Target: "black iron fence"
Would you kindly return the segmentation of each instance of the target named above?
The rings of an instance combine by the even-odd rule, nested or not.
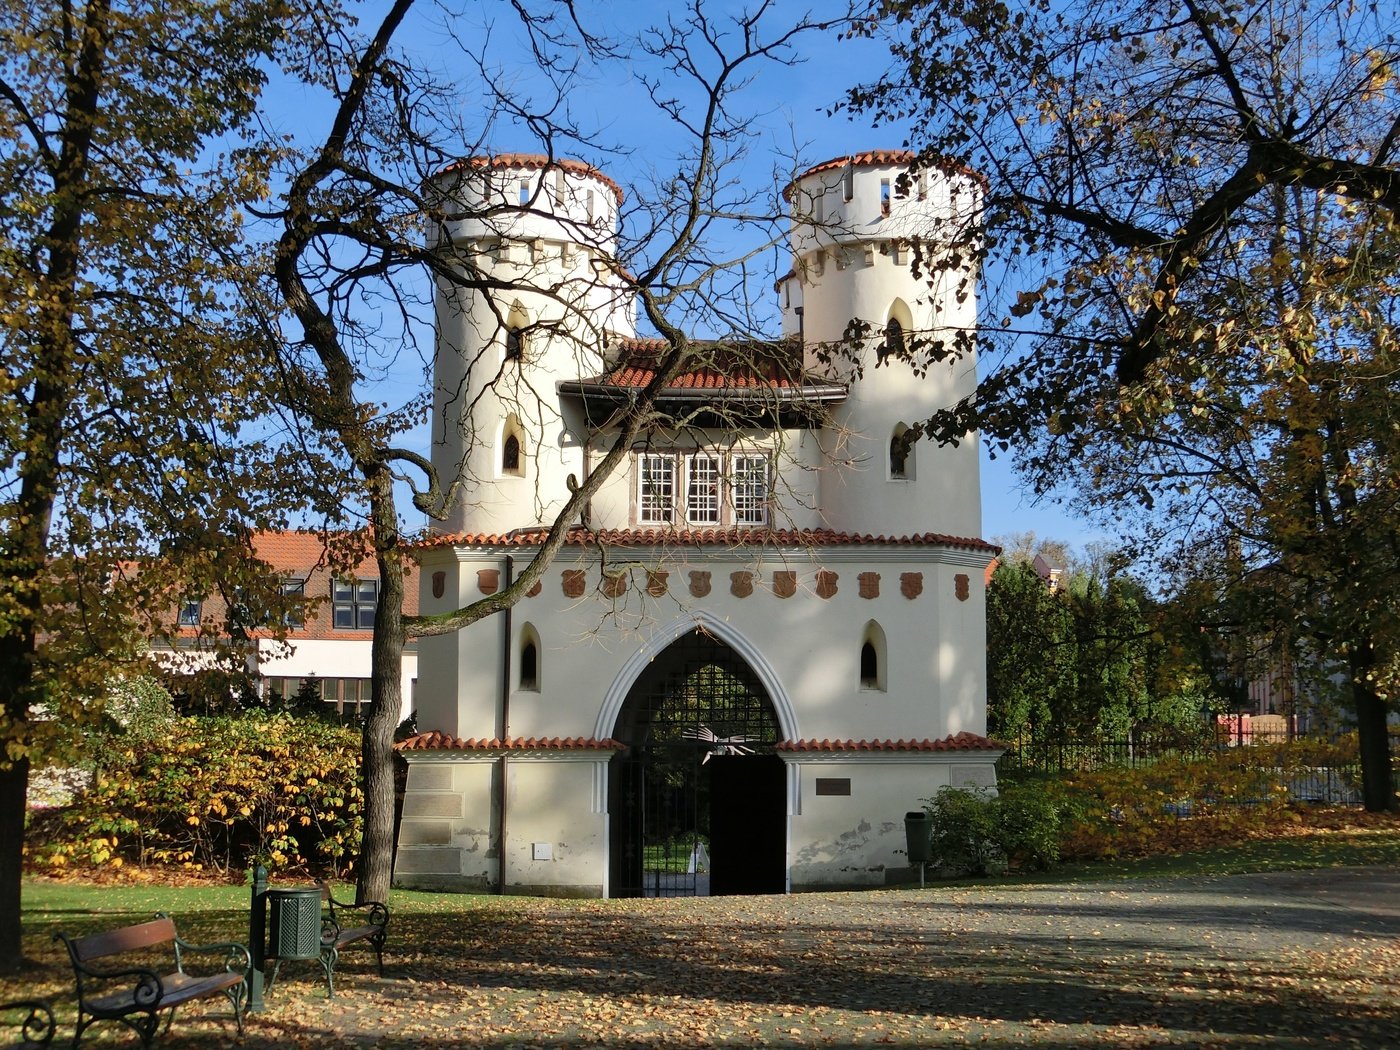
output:
[[[998,762],[999,775],[1084,772],[1116,768],[1146,768],[1168,760],[1204,760],[1228,754],[1237,760],[1257,757],[1260,771],[1270,770],[1282,778],[1294,800],[1336,805],[1361,805],[1361,774],[1354,737],[1301,736],[1290,732],[1240,731],[1238,725],[1220,725],[1195,735],[1181,732],[1144,732],[1125,739],[1051,739],[1026,733],[1005,741],[1007,750]],[[1286,762],[1281,762],[1276,744],[1292,744],[1296,749]],[[1400,773],[1400,738],[1392,734],[1391,743],[1396,769]]]

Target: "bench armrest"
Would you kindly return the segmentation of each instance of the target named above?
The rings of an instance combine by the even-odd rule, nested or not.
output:
[[[347,911],[366,911],[363,922],[368,925],[372,925],[382,929],[386,927],[391,914],[386,903],[373,901],[357,904],[339,901],[334,898],[328,885],[324,881],[319,881],[329,913],[329,921],[339,929],[342,924],[336,915],[337,909]]]
[[[236,942],[215,942],[207,944],[196,944],[185,940],[177,934],[174,938],[175,963],[177,972],[184,973],[184,953],[188,952],[205,954],[219,952],[225,953],[225,971],[232,973],[240,973],[247,977],[252,966],[251,953],[247,947]],[[169,917],[164,913],[156,913],[159,918]]]
[[[56,1024],[51,1006],[46,1001],[31,999],[23,999],[0,1004],[0,1012],[28,1011],[20,1027],[20,1037],[24,1046],[45,1046],[51,1043],[56,1032]]]

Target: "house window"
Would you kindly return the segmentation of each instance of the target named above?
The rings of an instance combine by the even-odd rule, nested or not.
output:
[[[888,217],[891,212],[891,184],[889,179],[882,179],[880,183],[880,210],[882,217]]]
[[[522,647],[520,659],[520,689],[534,691],[539,689],[539,664],[538,647],[534,639],[527,639]]]
[[[518,193],[519,194],[518,201],[520,205],[528,205],[531,198],[531,188],[529,180],[523,178],[519,180]]]
[[[283,622],[286,626],[297,627],[303,627],[305,612],[303,602],[305,590],[305,581],[300,579],[282,581],[280,590],[284,600]]]
[[[502,450],[502,472],[509,474],[519,474],[521,470],[521,452],[519,438],[514,434],[509,434],[503,443]]]
[[[731,460],[732,470],[731,489],[734,508],[735,523],[741,525],[761,525],[767,522],[768,484],[768,461],[766,457],[754,455],[733,456]]]
[[[676,462],[674,456],[658,454],[645,454],[639,457],[638,470],[638,521],[643,524],[672,524],[675,517],[675,476]]]
[[[721,519],[720,476],[720,461],[718,456],[698,454],[686,457],[687,494],[686,509],[686,519],[693,524],[718,524]]]
[[[181,627],[196,627],[200,625],[202,610],[202,600],[187,600],[181,604],[178,612],[177,625]]]
[[[759,454],[734,454],[726,456],[710,452],[690,453],[643,453],[637,455],[637,495],[635,519],[638,524],[671,525],[680,520],[690,525],[762,525],[768,521],[769,461],[767,456]],[[679,499],[677,479],[684,470],[684,500]]]
[[[854,196],[854,164],[849,162],[843,170],[842,183],[843,200],[848,202],[852,200]]]
[[[505,356],[507,360],[519,360],[523,354],[524,339],[522,330],[516,326],[512,326],[507,329],[505,343]]]
[[[373,629],[379,594],[379,583],[378,579],[362,580],[346,580],[338,579],[333,582],[332,590],[333,624],[336,629]]]

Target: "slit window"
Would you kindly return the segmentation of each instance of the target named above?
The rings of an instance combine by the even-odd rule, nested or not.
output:
[[[862,645],[860,656],[860,676],[861,686],[865,688],[878,688],[879,683],[878,664],[878,656],[875,646],[871,641],[867,640]]]
[[[519,360],[523,354],[524,339],[522,330],[517,326],[511,326],[506,330],[505,351],[506,360]]]
[[[526,690],[539,690],[539,658],[538,647],[534,639],[527,639],[522,647],[520,659],[520,688]]]
[[[526,205],[530,202],[531,194],[530,180],[522,178],[519,182],[518,193],[519,204]]]
[[[503,473],[517,475],[522,473],[522,460],[520,440],[516,434],[507,434],[502,446],[502,456],[501,467]]]
[[[890,318],[886,326],[883,341],[877,355],[879,362],[892,355],[903,357],[906,352],[906,345],[904,328],[897,318]]]
[[[880,212],[882,217],[888,217],[891,213],[892,202],[891,189],[891,184],[889,179],[882,179],[880,183]]]
[[[843,170],[842,179],[842,186],[843,200],[847,202],[851,201],[854,196],[854,163],[848,163]]]

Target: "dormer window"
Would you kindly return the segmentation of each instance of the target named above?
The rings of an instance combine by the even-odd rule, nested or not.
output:
[[[733,453],[726,455],[714,452],[674,453],[637,453],[634,521],[640,525],[739,526],[760,526],[767,523],[770,488],[770,465],[768,456],[760,453]]]

